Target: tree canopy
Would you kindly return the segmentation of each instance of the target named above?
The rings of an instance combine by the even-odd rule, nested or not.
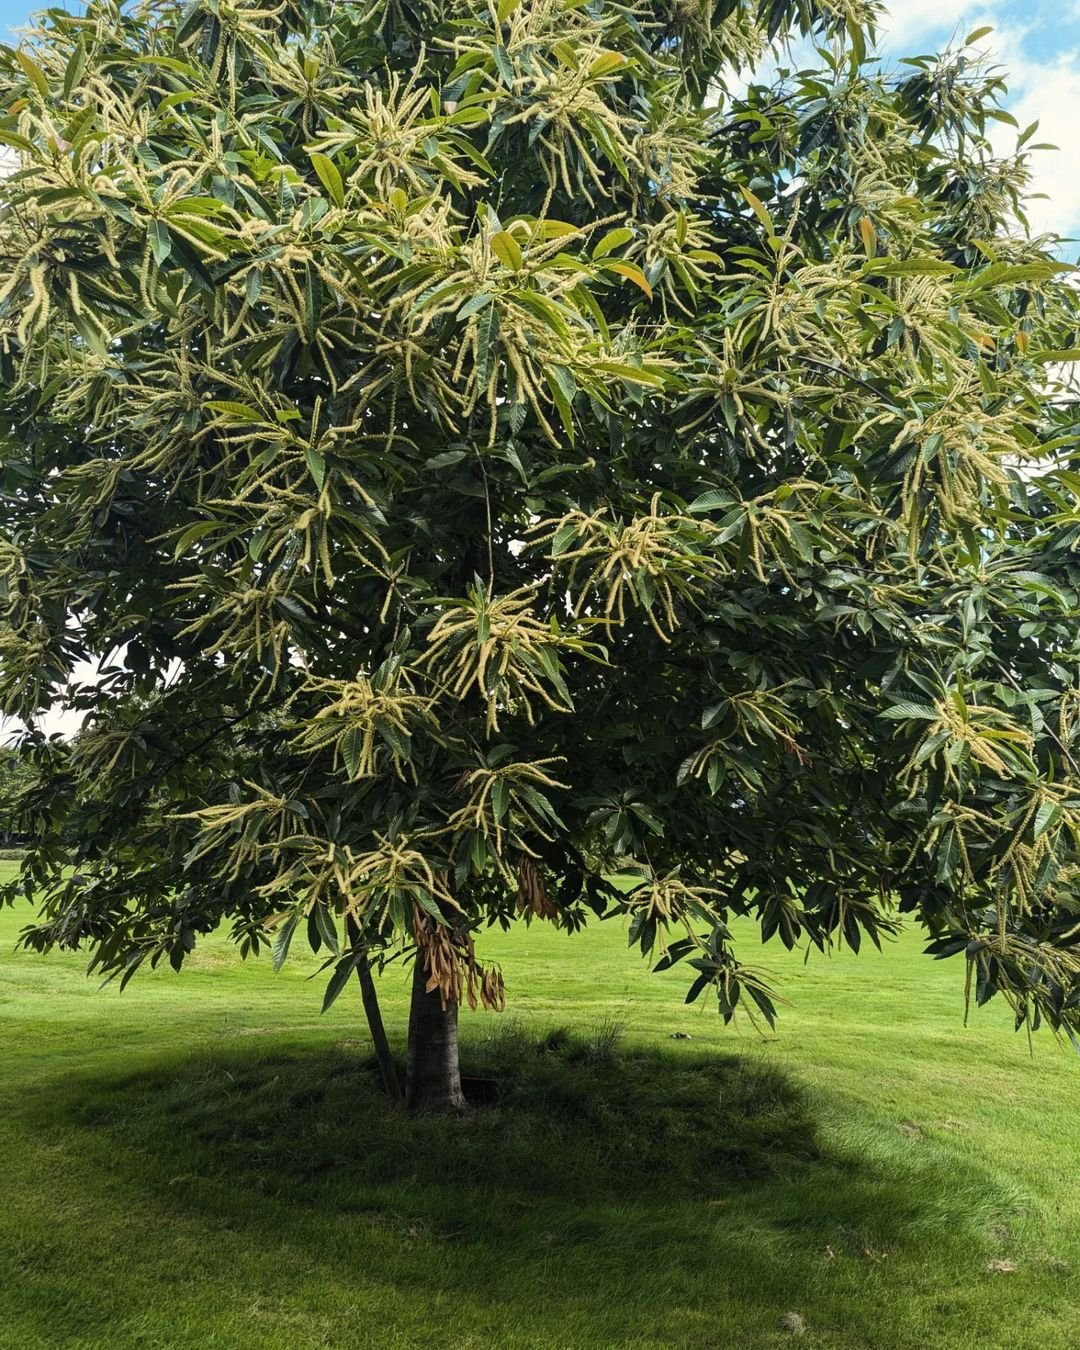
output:
[[[20,747],[37,775],[21,802],[34,845],[7,897],[35,893],[42,910],[26,941],[92,948],[95,968],[128,979],[144,961],[182,963],[200,935],[227,921],[244,954],[270,942],[282,961],[298,928],[329,958],[331,1000],[359,962],[417,950],[442,1001],[503,1006],[501,972],[484,960],[483,927],[535,919],[573,931],[601,916],[628,915],[630,941],[660,966],[686,959],[690,996],[773,1019],[766,978],[739,962],[730,920],[749,915],[785,945],[878,942],[903,919],[926,926],[935,955],[963,954],[977,1001],[1004,994],[1022,1025],[1080,1025],[1080,786],[1075,398],[1076,290],[1052,240],[1030,237],[1022,213],[1034,127],[1002,159],[989,143],[1005,86],[969,44],[886,69],[872,55],[874,4],[854,0],[373,0],[354,4],[90,3],[82,16],[48,10],[20,49],[0,51],[0,140],[18,156],[0,205],[0,710],[27,725]],[[34,718],[61,703],[86,717],[76,741],[43,734]]]

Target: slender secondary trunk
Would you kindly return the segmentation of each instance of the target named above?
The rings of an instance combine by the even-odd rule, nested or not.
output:
[[[406,1082],[406,1106],[412,1112],[459,1112],[466,1108],[460,1077],[457,1026],[457,1004],[450,1003],[444,1011],[438,991],[426,992],[428,973],[423,950],[417,952],[414,968],[410,1013]]]
[[[369,963],[365,954],[361,956],[356,968],[365,1012],[378,1064],[385,1089],[392,1102],[400,1104],[403,1098],[401,1084],[385,1030]],[[359,942],[361,934],[355,921],[350,914],[347,918],[347,929],[350,940],[354,946]]]

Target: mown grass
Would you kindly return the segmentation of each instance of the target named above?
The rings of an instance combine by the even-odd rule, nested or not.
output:
[[[499,1101],[461,1121],[405,1119],[386,1110],[372,1069],[358,999],[345,997],[322,1019],[313,962],[293,961],[275,978],[266,962],[239,964],[224,940],[211,941],[181,976],[162,970],[118,993],[85,980],[82,958],[12,953],[25,914],[0,914],[0,1143],[4,1164],[0,1227],[0,1346],[7,1347],[478,1347],[932,1347],[1073,1348],[1080,1338],[1080,1143],[1076,1129],[1080,1064],[1044,1039],[1032,1059],[998,1009],[962,1028],[957,966],[924,959],[912,934],[881,955],[798,961],[770,948],[763,955],[790,1000],[774,1038],[723,1029],[711,1011],[683,1007],[681,976],[648,974],[614,925],[571,939],[544,926],[485,937],[484,952],[504,962],[512,1013],[463,1017],[466,1069],[499,1082]],[[403,972],[389,972],[380,989],[391,1033],[402,1043],[406,988]]]

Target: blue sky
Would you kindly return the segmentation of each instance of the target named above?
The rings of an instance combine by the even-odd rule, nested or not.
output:
[[[951,39],[989,23],[995,29],[980,45],[1010,73],[1010,108],[1023,128],[1037,118],[1041,124],[1038,138],[1062,147],[1058,153],[1041,153],[1037,158],[1034,189],[1047,194],[1049,201],[1032,203],[1032,226],[1080,236],[1080,0],[900,0],[890,0],[881,49],[891,57],[935,51]],[[24,23],[37,0],[0,0],[0,37],[11,37],[3,31]],[[1002,152],[1011,148],[1014,133],[1003,127],[997,140]],[[1065,252],[1072,257],[1077,248],[1070,246]]]
[[[932,0],[891,0],[881,46],[892,56],[935,51],[955,36],[961,37],[988,23],[994,30],[978,44],[1008,75],[1010,94],[1006,106],[1024,128],[1037,118],[1041,126],[1035,140],[1052,143],[1061,148],[1054,152],[1040,152],[1035,156],[1033,191],[1046,194],[1047,201],[1032,201],[1029,212],[1033,227],[1080,237],[1080,0]],[[1015,132],[1003,125],[995,129],[995,143],[1003,153],[1015,144]],[[1079,247],[1071,243],[1062,252],[1074,259]]]

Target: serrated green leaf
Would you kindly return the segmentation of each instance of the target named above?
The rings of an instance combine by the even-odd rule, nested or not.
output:
[[[323,283],[318,270],[312,263],[308,263],[305,270],[304,304],[304,339],[309,346],[315,343],[322,307]]]
[[[346,986],[356,967],[357,958],[350,954],[339,961],[325,991],[321,1012],[325,1013],[333,1004]]]
[[[64,99],[69,99],[81,80],[85,69],[87,53],[85,39],[81,36],[66,65],[63,86]],[[66,139],[71,140],[69,135]]]
[[[317,450],[308,446],[305,450],[305,457],[311,476],[317,487],[321,492],[325,479],[326,473],[326,462],[324,456]]]
[[[482,386],[486,386],[495,358],[495,347],[500,329],[499,309],[492,305],[483,311],[477,323],[476,344],[476,354],[477,376]]]
[[[272,966],[275,973],[280,971],[288,955],[292,939],[300,918],[300,913],[293,913],[279,929],[274,941],[272,951]]]
[[[733,504],[732,494],[713,489],[700,494],[687,508],[690,514],[703,514],[710,511],[730,509]]]
[[[513,271],[520,271],[524,264],[523,256],[517,241],[509,231],[502,230],[492,235],[490,242],[491,252],[507,267]]]
[[[493,297],[490,292],[481,291],[465,302],[457,312],[456,318],[460,321],[464,321],[479,312],[492,303]]]
[[[345,734],[341,742],[341,751],[347,774],[350,779],[355,779],[359,769],[363,738],[363,733],[359,728],[351,727]]]
[[[506,781],[501,777],[496,779],[492,789],[492,806],[495,823],[500,823],[505,817],[510,801],[510,792]]]
[[[156,219],[150,222],[148,231],[151,251],[155,261],[159,266],[168,259],[172,251],[172,236],[167,225],[163,221]]]
[[[1033,830],[1033,836],[1036,840],[1061,818],[1063,811],[1060,803],[1048,800],[1041,803],[1036,813]]]
[[[872,259],[863,266],[863,275],[870,276],[898,277],[919,276],[942,276],[956,274],[958,270],[955,265],[940,258],[925,257],[903,259]]]
[[[339,953],[340,945],[336,923],[324,904],[316,902],[313,909],[316,924],[321,940],[335,956]]]
[[[740,192],[770,237],[775,236],[776,232],[770,213],[757,195],[747,186],[740,184]]]
[[[178,560],[188,549],[194,543],[214,532],[221,531],[221,522],[216,521],[200,521],[187,528],[180,536],[174,548],[174,560]]]
[[[589,66],[588,74],[590,79],[598,79],[628,64],[628,59],[624,54],[614,51],[609,51],[600,54]]]
[[[437,470],[458,464],[468,456],[468,451],[458,449],[447,451],[431,457],[424,462],[424,468],[428,470]]]
[[[901,701],[883,710],[881,716],[885,718],[896,720],[913,720],[917,719],[935,721],[939,719],[940,715],[936,709],[927,705],[921,705],[905,701]]]
[[[653,297],[653,289],[641,268],[631,263],[620,260],[615,261],[605,261],[602,265],[606,271],[613,272],[629,280],[646,294],[651,301]]]
[[[315,172],[330,198],[336,206],[340,207],[344,206],[344,184],[341,174],[333,160],[325,154],[317,152],[311,152],[310,159]]]
[[[48,96],[50,88],[48,78],[42,68],[36,64],[26,52],[20,49],[15,51],[16,58],[24,73],[34,86],[38,93],[44,97]]]
[[[264,421],[260,412],[252,406],[233,400],[210,400],[205,403],[204,407],[218,413],[224,414],[235,420],[251,423]]]

